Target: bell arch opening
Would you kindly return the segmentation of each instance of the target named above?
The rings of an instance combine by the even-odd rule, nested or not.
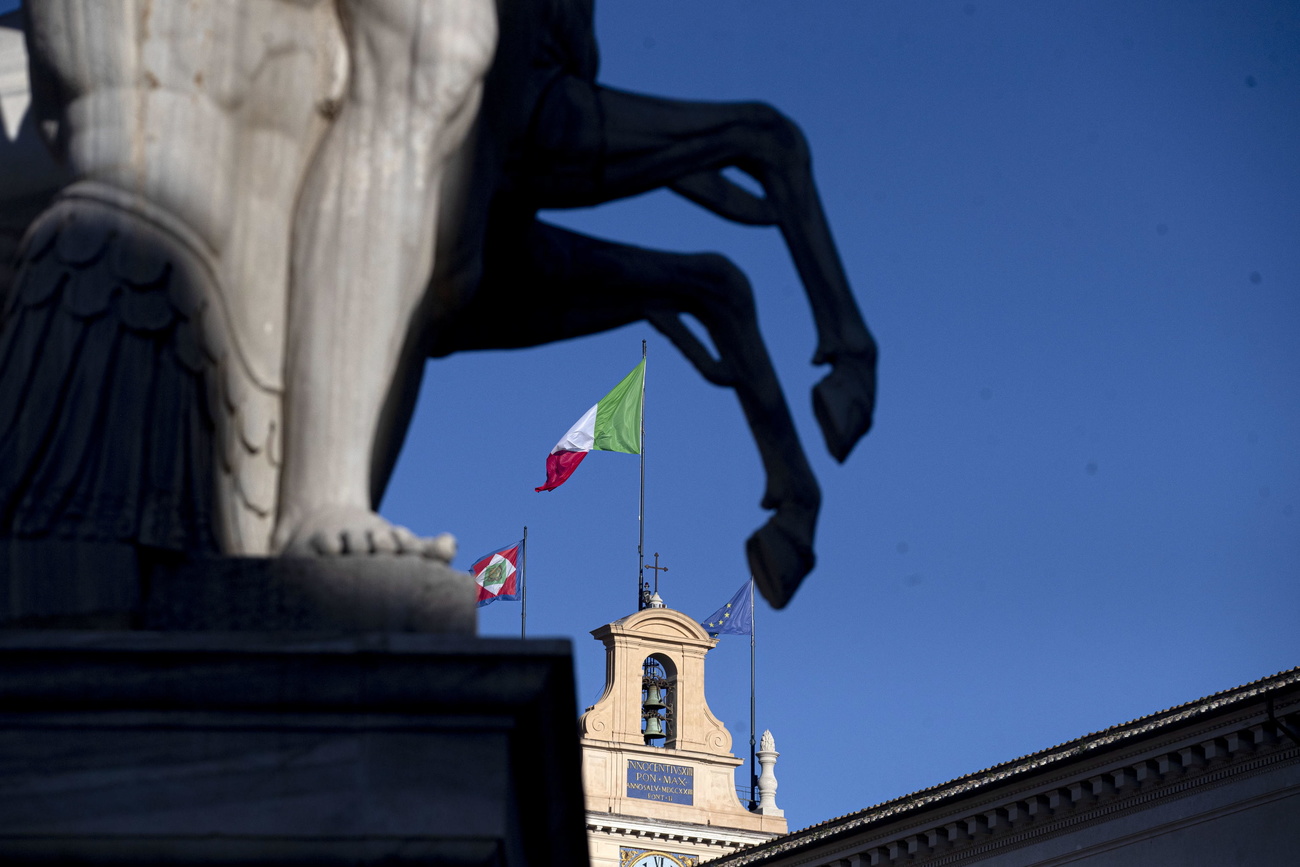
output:
[[[675,743],[677,734],[677,712],[676,701],[677,669],[670,657],[660,654],[651,654],[645,658],[642,664],[642,686],[640,698],[641,733],[646,746],[671,746]]]

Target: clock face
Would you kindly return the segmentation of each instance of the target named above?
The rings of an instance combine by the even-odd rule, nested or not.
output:
[[[620,861],[621,867],[700,867],[699,856],[679,853],[670,853],[657,850],[649,850],[620,847]]]
[[[669,854],[660,852],[648,852],[641,855],[628,866],[631,867],[685,867],[684,862]]]

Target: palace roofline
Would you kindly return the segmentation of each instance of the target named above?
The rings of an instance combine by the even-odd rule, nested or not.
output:
[[[717,861],[718,867],[735,867],[779,853],[835,841],[854,832],[908,818],[925,810],[969,797],[979,797],[985,789],[991,794],[995,786],[1101,757],[1108,753],[1168,734],[1181,726],[1222,716],[1300,684],[1300,666],[1114,726],[848,814],[787,834]],[[1294,740],[1297,732],[1292,728],[1286,733]]]

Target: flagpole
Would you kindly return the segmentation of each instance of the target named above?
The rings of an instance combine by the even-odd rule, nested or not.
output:
[[[645,396],[645,371],[643,367],[641,394],[640,431],[640,493],[638,519],[639,525],[638,559],[637,602],[637,611],[643,607],[642,596],[642,589],[644,585],[644,520],[645,498],[645,427],[644,418]],[[647,350],[647,343],[643,338],[642,345],[642,363],[646,362]]]
[[[521,639],[526,638],[526,612],[527,596],[526,573],[527,544],[528,530],[526,524],[523,529],[523,540],[521,546],[521,561],[522,567],[520,571],[521,597]]]
[[[756,806],[755,794],[757,785],[757,777],[755,771],[755,732],[756,728],[755,697],[756,672],[755,655],[755,628],[756,614],[753,595],[754,583],[751,575],[749,590],[750,596],[750,631],[751,635],[750,650],[751,661],[750,729],[750,758],[751,782],[750,811],[754,810]]]

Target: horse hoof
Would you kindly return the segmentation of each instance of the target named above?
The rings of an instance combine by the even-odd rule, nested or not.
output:
[[[845,461],[856,444],[871,428],[875,397],[875,366],[866,360],[841,358],[830,373],[813,388],[813,404],[815,416],[822,431],[828,451],[839,462]]]
[[[815,563],[810,530],[807,534],[799,533],[782,523],[779,516],[774,516],[748,539],[746,549],[751,573],[763,597],[777,610],[785,607]]]

